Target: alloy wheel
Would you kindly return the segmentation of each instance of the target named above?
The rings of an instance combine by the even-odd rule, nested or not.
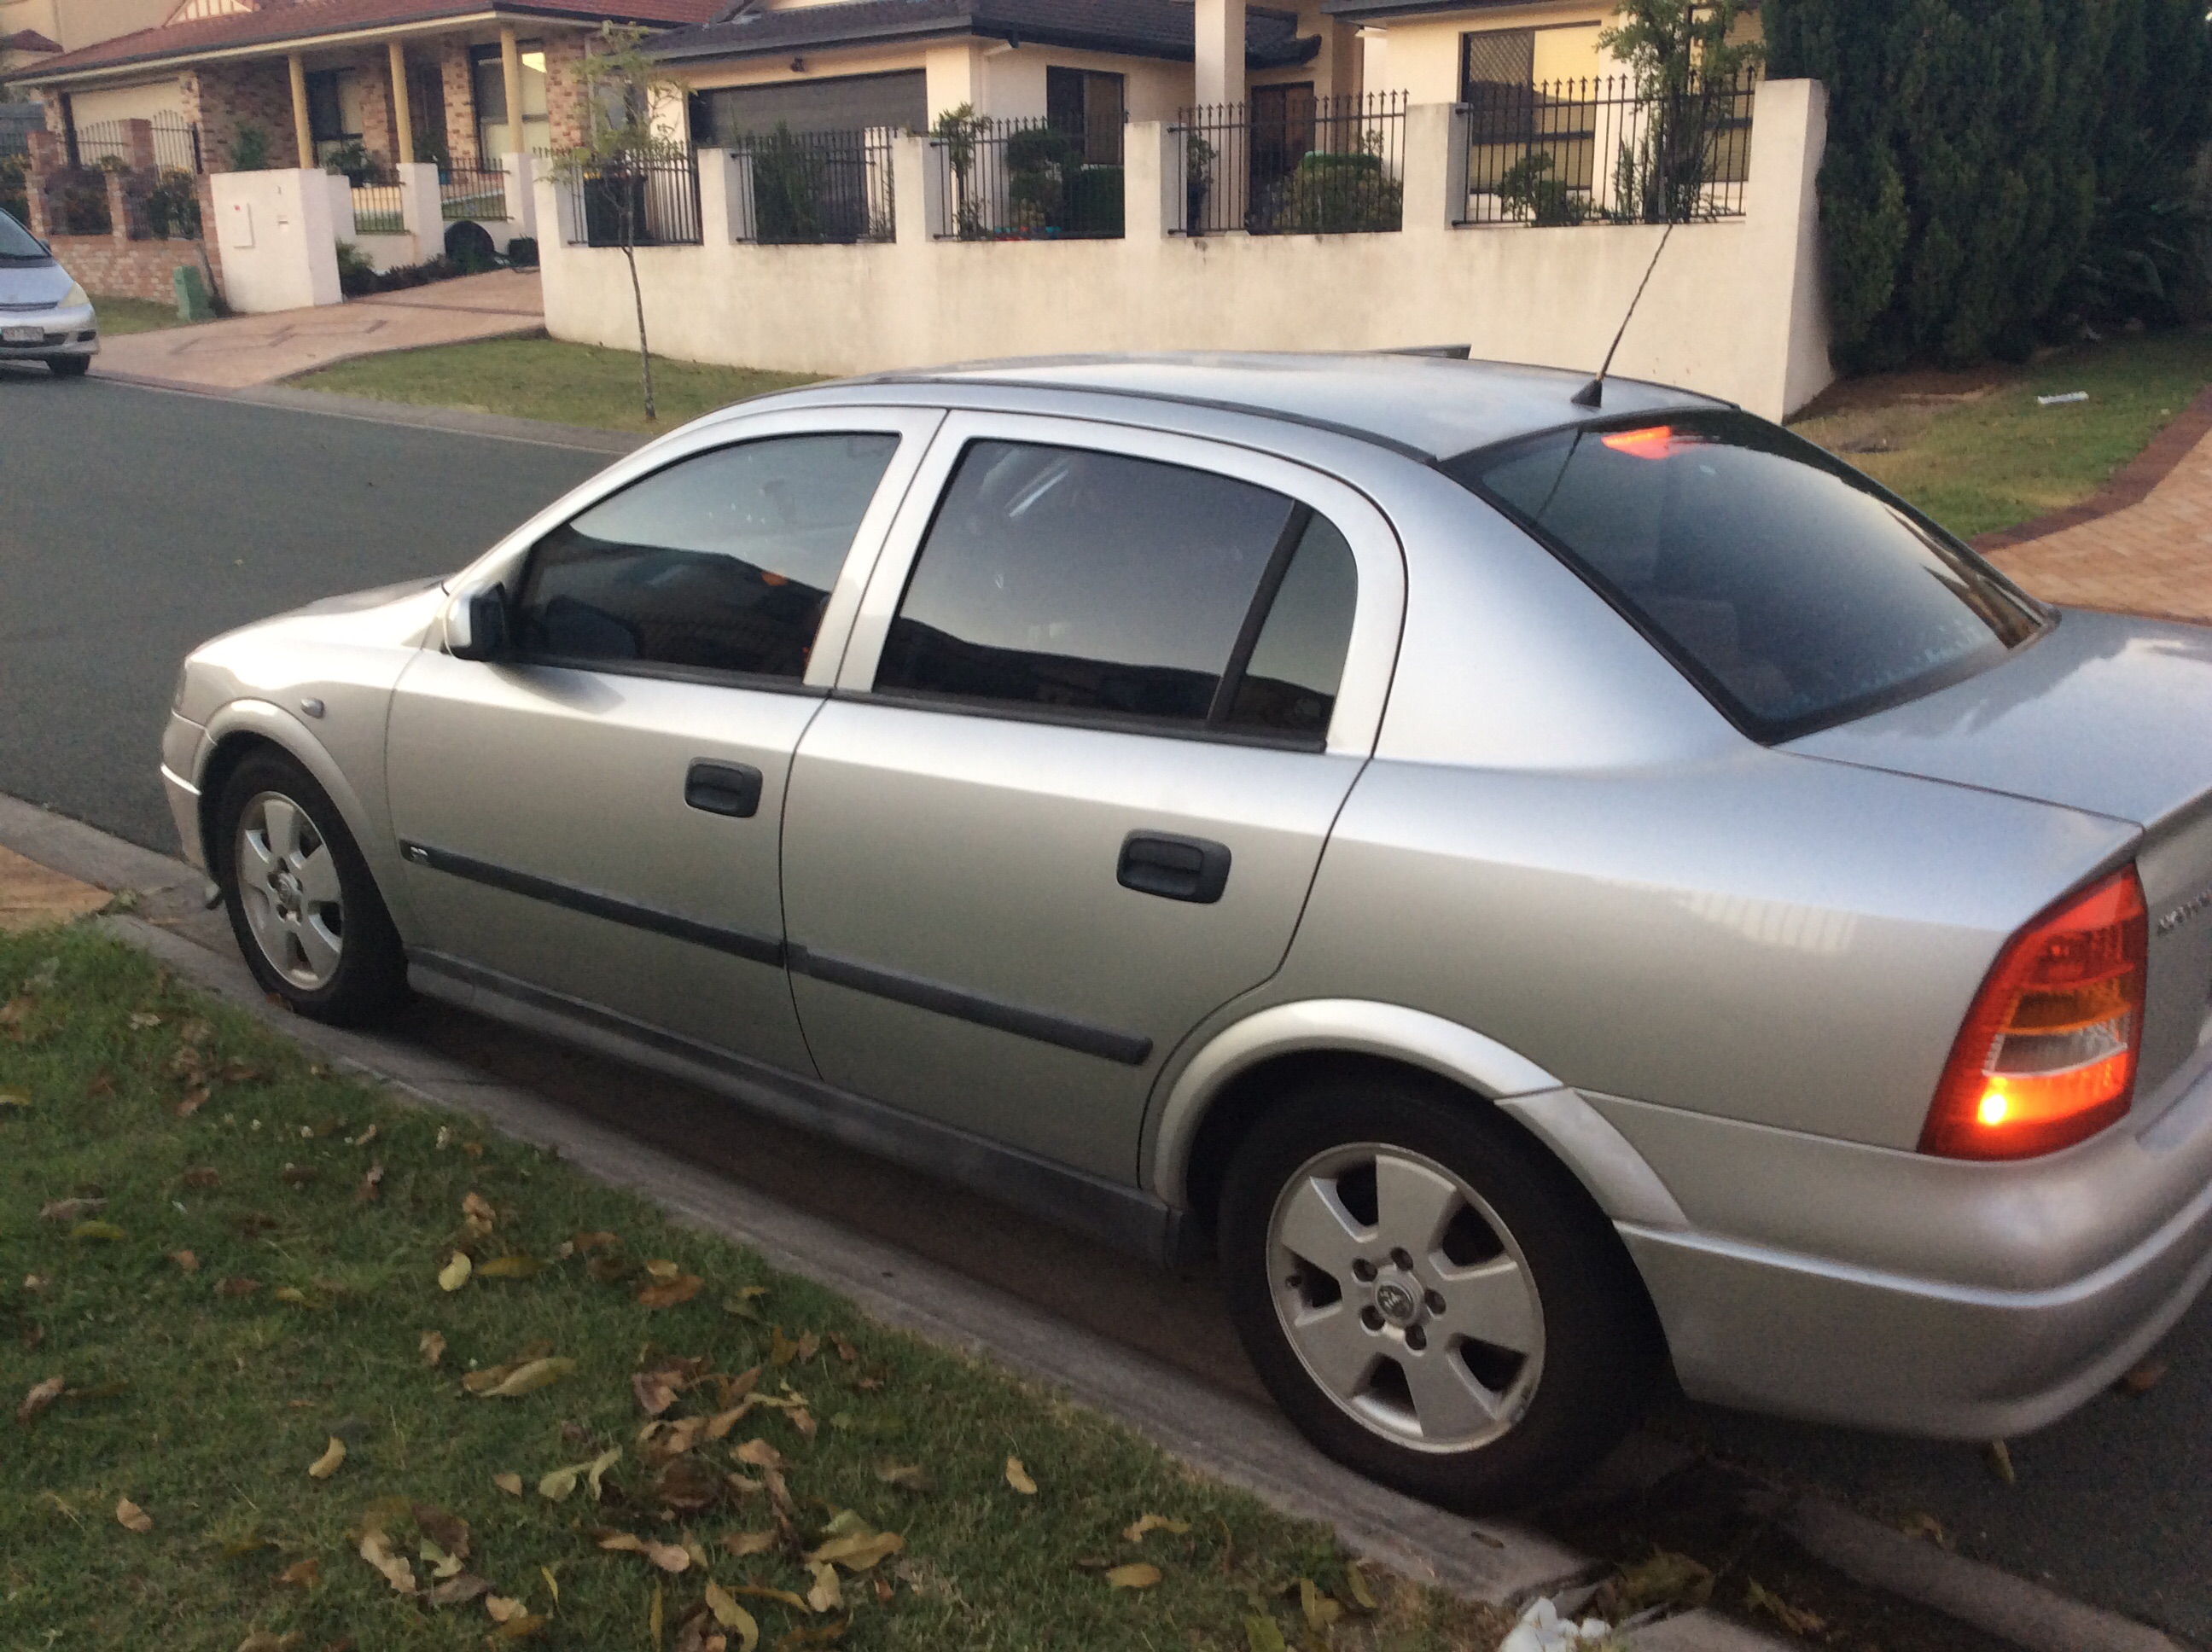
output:
[[[295,801],[279,793],[266,791],[252,797],[239,817],[234,864],[240,902],[249,928],[268,963],[293,986],[312,993],[329,986],[339,967],[343,936],[343,888],[331,847],[307,813]]]
[[[1316,1386],[1364,1427],[1401,1446],[1427,1452],[1460,1452],[1485,1444],[1510,1430],[1527,1408],[1541,1374],[1545,1343],[1541,1305],[1526,1260],[1501,1218],[1464,1179],[1425,1156],[1382,1144],[1346,1144],[1310,1158],[1282,1187],[1270,1220],[1267,1250],[1276,1310],[1285,1337]]]

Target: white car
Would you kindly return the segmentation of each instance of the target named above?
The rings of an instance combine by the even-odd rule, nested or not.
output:
[[[82,376],[98,349],[97,319],[87,291],[56,260],[48,247],[5,211],[0,211],[0,361],[44,361],[52,374],[61,377]]]

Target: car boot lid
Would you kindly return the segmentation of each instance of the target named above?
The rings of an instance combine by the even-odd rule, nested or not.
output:
[[[1791,741],[1784,749],[1797,754],[1980,788],[2123,819],[2148,829],[2166,823],[2212,791],[2212,630],[2159,620],[2067,609],[2050,629],[1992,668],[1907,703]]]

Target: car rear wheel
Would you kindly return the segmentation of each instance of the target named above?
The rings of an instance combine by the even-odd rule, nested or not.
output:
[[[51,357],[46,362],[53,376],[64,378],[83,376],[88,370],[91,359],[88,355]]]
[[[1659,1371],[1659,1339],[1647,1301],[1616,1236],[1575,1180],[1522,1130],[1478,1099],[1416,1079],[1355,1073],[1310,1084],[1255,1125],[1236,1151],[1223,1192],[1218,1229],[1231,1308],[1249,1353],[1284,1412],[1326,1453],[1377,1480],[1462,1513],[1505,1509],[1565,1488],[1626,1432]]]
[[[264,750],[243,760],[223,784],[212,846],[218,858],[216,875],[240,951],[261,985],[304,1016],[345,1025],[372,1020],[404,997],[405,964],[400,941],[365,862],[329,796],[307,772],[290,757]]]

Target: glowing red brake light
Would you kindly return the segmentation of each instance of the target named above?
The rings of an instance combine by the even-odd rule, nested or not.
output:
[[[1923,1152],[1955,1157],[2004,1160],[2048,1152],[2086,1139],[2124,1114],[2131,1102],[2142,1028],[2147,950],[2146,908],[2138,876],[2131,867],[2105,879],[2022,930],[2000,956],[1964,1021],[1936,1094],[1919,1145]]]
[[[1600,438],[1606,448],[1632,457],[1650,460],[1666,459],[1686,447],[1704,445],[1705,439],[1701,432],[1664,425],[1613,432]]]

